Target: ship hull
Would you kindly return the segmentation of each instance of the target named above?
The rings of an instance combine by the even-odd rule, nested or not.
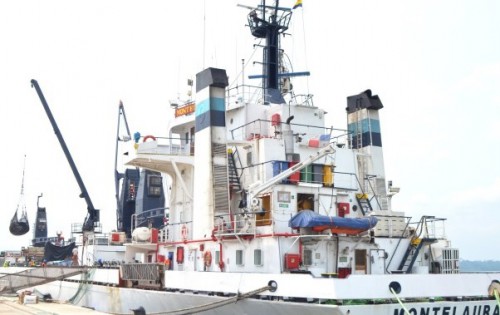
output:
[[[185,314],[189,313],[188,309],[204,305],[205,309],[200,314],[232,315],[237,314],[274,314],[278,315],[309,314],[350,315],[375,314],[405,315],[405,309],[395,299],[382,301],[377,304],[348,305],[349,301],[344,301],[344,305],[321,304],[317,301],[290,302],[282,299],[276,300],[266,300],[251,298],[242,299],[223,306],[211,308],[217,303],[227,300],[229,297],[211,296],[202,293],[157,291],[96,285],[81,285],[75,282],[58,281],[36,287],[41,293],[50,293],[54,299],[63,300],[73,300],[76,305],[93,308],[98,311],[110,313],[128,313],[132,310],[143,306],[147,313],[172,312],[186,310]],[[489,315],[500,314],[499,308],[495,300],[489,300],[471,301],[463,300],[459,301],[411,302],[403,304],[410,314],[457,315]]]

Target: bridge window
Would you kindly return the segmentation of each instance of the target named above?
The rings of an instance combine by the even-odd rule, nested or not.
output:
[[[149,175],[148,178],[148,196],[153,197],[160,197],[162,192],[162,177],[158,175]]]

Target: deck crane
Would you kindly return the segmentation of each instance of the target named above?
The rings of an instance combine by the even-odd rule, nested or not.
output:
[[[31,82],[33,88],[34,86],[49,119],[60,144],[78,184],[81,191],[80,198],[84,198],[87,205],[87,210],[88,212],[83,224],[82,228],[82,232],[94,232],[94,228],[99,225],[99,210],[95,209],[85,186],[67,146],[61,133],[53,116],[44,96],[38,83],[36,80],[32,79]]]

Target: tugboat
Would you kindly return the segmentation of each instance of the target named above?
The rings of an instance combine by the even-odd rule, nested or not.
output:
[[[170,192],[168,222],[160,229],[143,227],[133,233],[133,242],[125,244],[124,263],[116,268],[100,269],[92,280],[55,282],[38,287],[40,291],[67,298],[84,291],[86,296],[75,303],[109,313],[130,313],[130,309],[151,313],[186,314],[335,314],[342,315],[379,314],[402,315],[413,314],[472,315],[499,314],[498,273],[461,274],[459,266],[459,251],[444,234],[445,219],[428,215],[416,219],[391,207],[391,200],[401,190],[385,178],[380,111],[384,107],[380,98],[369,90],[347,97],[347,126],[339,129],[325,126],[325,110],[313,103],[312,95],[299,95],[291,83],[292,79],[307,72],[293,73],[280,43],[292,16],[292,9],[264,2],[251,10],[247,22],[253,37],[264,39],[262,75],[250,76],[262,80],[262,87],[229,86],[226,70],[210,67],[196,74],[196,98],[177,107],[166,137],[138,137],[128,165],[159,173],[168,178]]]

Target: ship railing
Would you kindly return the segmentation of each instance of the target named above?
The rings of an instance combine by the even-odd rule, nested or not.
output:
[[[294,104],[301,106],[309,106],[314,107],[313,96],[312,94],[297,94],[291,93],[291,97],[293,101]]]
[[[412,217],[400,216],[394,216],[374,215],[377,217],[383,219],[388,217],[390,222],[397,221],[398,218],[407,221],[403,229],[400,225],[396,225],[397,230],[392,231],[386,236],[393,237],[397,237],[398,241],[394,250],[386,266],[386,272],[390,274],[391,263],[403,239],[412,238],[442,240],[446,239],[444,224],[446,219],[440,218],[436,218],[433,216],[424,216],[418,221],[412,221]],[[379,221],[376,228],[379,228],[381,222]]]
[[[180,241],[184,241],[192,239],[192,221],[185,221],[173,222],[169,221],[160,231],[159,236],[159,242],[164,243]]]
[[[152,224],[154,220],[162,219],[164,224],[168,221],[168,214],[167,214],[169,207],[158,207],[160,208],[155,208],[144,211],[140,213],[133,214],[131,222],[132,222],[132,231],[138,227],[143,227],[143,226],[147,227]]]
[[[263,103],[263,89],[261,85],[237,84],[232,84],[231,87],[226,90],[226,106],[227,110],[240,107],[244,105]],[[295,94],[293,90],[287,92],[284,96],[286,100],[285,101],[291,105],[306,106],[314,107],[313,94]],[[290,76],[303,75],[307,75],[307,73],[290,73]],[[238,75],[235,80],[236,81],[238,79]]]
[[[176,155],[194,155],[194,150],[193,143],[192,139],[186,139],[179,136],[175,137],[171,137],[145,136],[142,141],[137,143],[138,144],[136,152],[138,154],[153,154]],[[152,138],[145,138],[150,137]]]
[[[326,143],[335,142],[337,147],[345,147],[347,143],[348,130],[343,129],[339,129],[331,127],[318,126],[294,123],[290,122],[290,126],[293,131],[297,141],[306,146],[310,146],[314,144],[318,141],[322,141]],[[270,120],[257,119],[230,130],[232,140],[241,141],[248,141],[263,138],[276,138],[281,137],[280,128],[277,128],[286,123],[282,122],[274,122]]]
[[[243,84],[241,85],[236,85],[226,90],[226,106],[227,110],[231,110],[232,108],[236,108],[246,104],[255,104],[259,102],[259,99],[263,99],[262,98],[263,93],[262,86]]]
[[[419,222],[410,222],[409,226],[412,231],[414,231],[415,236],[419,238],[424,238],[431,239],[442,240],[446,239],[445,227],[445,223],[446,219],[442,218],[438,218],[431,216],[423,215]]]
[[[71,226],[71,233],[74,234],[82,234],[83,232],[83,223],[72,223]],[[102,223],[100,222],[96,222],[94,228],[94,232],[97,233],[102,233]]]
[[[225,215],[221,215],[217,216],[214,222],[214,237],[231,236],[235,236],[256,235],[258,227],[271,226],[275,223],[265,212],[252,212],[246,211],[233,215],[235,216]]]

